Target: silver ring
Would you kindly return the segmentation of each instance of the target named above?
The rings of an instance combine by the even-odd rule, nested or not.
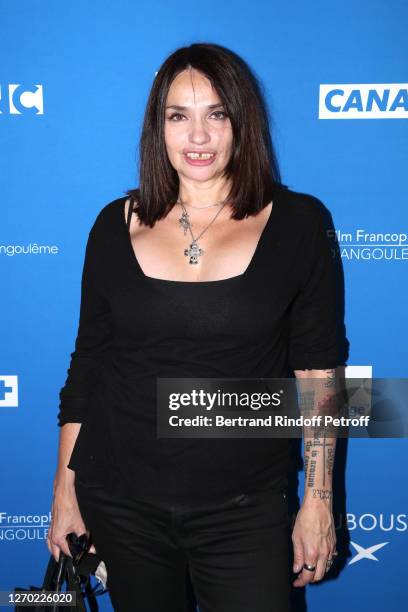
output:
[[[304,565],[303,563],[303,568],[309,571],[315,572],[314,571],[316,570],[316,566],[314,565],[305,563]]]

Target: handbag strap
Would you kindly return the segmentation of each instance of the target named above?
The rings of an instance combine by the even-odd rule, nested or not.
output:
[[[76,603],[75,612],[86,612],[86,608],[84,603],[82,591],[79,579],[78,579],[73,566],[72,558],[67,559],[66,568],[66,575],[67,589],[76,592]]]
[[[55,578],[56,584],[56,591],[60,591],[65,581],[66,573],[67,562],[70,558],[65,555],[61,550],[60,552],[59,561],[57,566]]]
[[[56,572],[57,563],[54,558],[52,554],[49,559],[49,560],[43,581],[42,587],[42,590],[52,590],[54,580],[53,579]]]
[[[61,591],[64,584],[66,582],[68,590],[76,592],[76,599],[75,612],[86,612],[86,608],[83,599],[82,589],[79,581],[74,571],[72,557],[66,555],[61,550],[60,553],[58,563],[51,554],[41,590],[52,591]],[[56,604],[50,608],[50,612],[56,612],[61,609],[58,604]]]
[[[59,591],[64,583],[65,579],[67,558],[65,554],[61,551],[60,551],[58,563],[54,558],[53,555],[51,555],[48,563],[42,586],[42,590]]]

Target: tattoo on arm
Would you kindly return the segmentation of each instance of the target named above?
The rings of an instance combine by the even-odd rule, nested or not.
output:
[[[313,492],[313,498],[328,499],[332,500],[332,490],[316,489],[314,487]]]
[[[333,474],[336,441],[336,437],[327,436],[327,432],[318,427],[305,427],[304,452],[304,463],[305,485],[312,493],[313,498],[328,500],[332,499],[331,479]],[[325,376],[323,381],[316,379],[309,379],[299,396],[302,415],[309,417],[313,415],[332,414],[336,407],[335,386],[336,388],[335,369],[329,369],[324,371]],[[312,390],[308,389],[311,381]]]

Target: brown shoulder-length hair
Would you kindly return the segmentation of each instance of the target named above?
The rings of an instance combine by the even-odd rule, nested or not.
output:
[[[233,136],[231,156],[224,170],[224,177],[231,179],[231,188],[228,196],[233,211],[232,218],[238,219],[255,214],[271,201],[275,189],[280,182],[280,175],[269,128],[269,115],[259,82],[245,61],[229,49],[216,44],[198,43],[175,50],[164,62],[154,80],[147,103],[139,147],[140,169],[139,188],[127,190],[126,194],[136,199],[139,219],[142,223],[153,226],[155,221],[166,215],[175,203],[179,194],[179,183],[178,174],[169,161],[164,138],[165,108],[167,97],[172,81],[183,70],[193,68],[207,77],[223,102],[232,126]]]

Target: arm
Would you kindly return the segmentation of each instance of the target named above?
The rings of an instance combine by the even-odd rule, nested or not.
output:
[[[338,353],[335,299],[336,294],[332,256],[321,214],[311,209],[312,227],[306,226],[308,238],[302,251],[303,258],[300,262],[302,283],[291,310],[291,325],[289,355],[289,364],[295,373],[299,390],[300,408],[302,416],[317,416],[331,413],[335,410],[336,382],[336,367],[341,364]],[[297,515],[292,534],[294,550],[293,572],[301,572],[293,584],[297,588],[324,578],[327,560],[331,559],[335,550],[336,538],[332,513],[332,475],[336,444],[336,438],[312,427],[303,429],[304,443],[304,468],[305,484],[302,505]],[[303,568],[304,563],[317,567],[313,572]]]
[[[58,454],[58,461],[53,490],[55,495],[55,492],[74,491],[75,472],[67,467],[78,435],[82,424],[76,423],[66,423],[61,427],[60,432]]]
[[[301,508],[297,516],[292,535],[294,547],[294,572],[301,572],[293,584],[300,587],[310,582],[316,582],[325,576],[327,559],[332,559],[336,546],[336,537],[332,512],[332,476],[336,444],[336,438],[327,436],[324,431],[310,427],[304,427],[304,495]],[[332,413],[335,406],[334,400],[336,389],[335,369],[322,370],[295,371],[300,386],[300,411],[303,416],[311,417]],[[316,571],[312,572],[302,567],[305,562],[316,567]],[[307,394],[307,402],[302,410],[302,394]]]
[[[75,476],[75,472],[67,467],[74,446],[81,427],[80,423],[66,423],[61,427],[60,432],[58,455],[58,463],[53,487],[52,516],[52,520],[47,539],[47,545],[49,550],[58,562],[60,548],[66,555],[70,555],[69,549],[66,540],[66,534],[73,532],[79,535],[85,532],[86,528],[82,519],[78,506],[74,486]]]
[[[99,215],[89,234],[87,243],[81,283],[81,301],[78,331],[66,381],[60,392],[60,410],[58,416],[58,423],[60,430],[57,467],[53,487],[52,520],[47,540],[47,546],[57,560],[60,549],[69,554],[66,538],[67,533],[73,532],[79,535],[86,530],[77,503],[74,484],[75,480],[75,472],[68,466],[82,423],[86,421],[88,400],[96,382],[96,377],[104,355],[111,345],[113,334],[113,323],[109,303],[104,291],[103,278],[103,264],[104,246]]]
[[[314,432],[312,428],[304,428],[304,476],[305,482],[303,503],[315,504],[319,505],[319,501],[325,503],[328,507],[332,508],[332,476],[336,446],[336,437],[329,437],[323,432]],[[299,382],[299,386],[302,394],[302,379],[304,382],[312,380],[312,384],[303,389],[308,396],[308,403],[307,410],[303,410],[301,401],[301,411],[305,416],[324,415],[333,411],[336,392],[336,369],[326,370],[294,371]],[[312,398],[312,405],[309,404]]]

